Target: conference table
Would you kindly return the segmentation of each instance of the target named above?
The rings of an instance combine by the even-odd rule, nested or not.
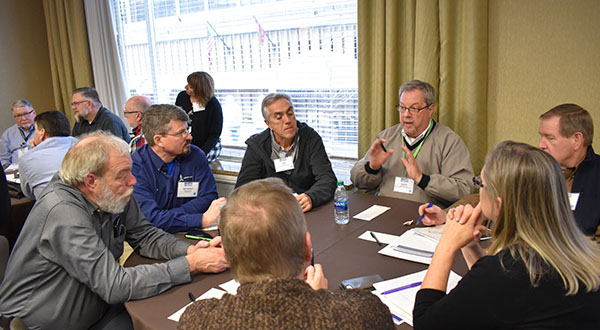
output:
[[[374,242],[357,238],[367,230],[398,235],[415,226],[418,218],[418,203],[400,199],[363,194],[348,194],[351,221],[345,225],[339,225],[334,222],[333,200],[305,214],[308,230],[311,235],[315,262],[323,265],[324,273],[328,281],[328,289],[335,292],[340,290],[338,286],[342,280],[373,274],[378,274],[385,280],[424,270],[428,265],[386,256],[376,253],[383,247]],[[176,329],[177,323],[168,319],[169,316],[190,302],[189,293],[196,297],[232,279],[231,271],[216,274],[199,274],[192,277],[191,283],[177,286],[166,291],[159,295],[145,299],[127,302],[125,305],[132,318],[136,330],[167,329]],[[356,220],[351,217],[376,204],[392,208],[370,221]],[[468,268],[459,252],[454,261],[453,270],[460,275],[464,275]],[[126,261],[125,266],[157,262],[134,254]],[[397,329],[413,329],[404,323]],[[414,220],[413,224],[408,226],[403,225],[404,221]]]

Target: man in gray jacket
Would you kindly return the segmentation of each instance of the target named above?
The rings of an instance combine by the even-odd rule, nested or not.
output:
[[[109,133],[96,132],[84,137],[66,153],[58,175],[54,176],[42,196],[31,211],[17,241],[8,264],[5,278],[0,287],[0,311],[3,319],[20,317],[30,329],[132,329],[131,320],[122,302],[153,296],[175,285],[191,281],[191,275],[200,272],[221,272],[227,268],[228,264],[218,237],[210,243],[188,244],[155,227],[143,216],[132,193],[136,180],[131,173],[132,164],[127,143]],[[167,262],[126,268],[119,265],[118,260],[122,253],[125,239],[143,256],[168,260]]]
[[[397,105],[400,117],[400,123],[381,132],[365,156],[354,165],[351,171],[351,180],[357,187],[378,193],[381,195],[406,199],[424,203],[431,202],[445,207],[466,195],[470,194],[473,188],[473,172],[468,149],[460,137],[448,127],[436,122],[432,118],[435,106],[435,89],[429,84],[416,79],[403,84],[399,90],[400,104]]]

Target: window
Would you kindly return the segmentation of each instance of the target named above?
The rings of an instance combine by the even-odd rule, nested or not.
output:
[[[224,125],[221,137],[225,155],[231,150],[243,150],[248,136],[266,129],[260,109],[262,98],[270,92],[281,92],[289,94],[293,100],[298,120],[305,122],[319,132],[330,157],[356,159],[358,130],[357,29],[357,0],[316,0],[312,1],[286,0],[112,0],[118,12],[114,13],[118,41],[123,60],[127,87],[131,95],[146,95],[155,102],[173,103],[178,92],[185,88],[187,74],[196,71],[207,71],[215,79],[216,93],[224,111]],[[145,13],[152,13],[153,17],[146,20]]]

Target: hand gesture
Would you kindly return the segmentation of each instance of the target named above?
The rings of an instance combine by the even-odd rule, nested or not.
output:
[[[446,222],[440,243],[443,242],[452,246],[453,250],[457,250],[471,243],[479,241],[482,231],[487,230],[487,228],[482,225],[483,217],[481,210],[481,204],[479,204],[474,208],[470,205],[461,205],[449,211],[446,220]]]
[[[404,151],[406,156],[400,159],[406,169],[408,175],[417,185],[421,181],[422,177],[422,173],[419,168],[415,158],[414,159],[412,152],[405,146],[401,146],[402,150]]]
[[[394,149],[390,149],[386,152],[383,148],[382,143],[386,142],[388,141],[384,139],[378,138],[372,145],[369,151],[369,161],[370,167],[374,170],[378,170],[389,157],[394,153]]]

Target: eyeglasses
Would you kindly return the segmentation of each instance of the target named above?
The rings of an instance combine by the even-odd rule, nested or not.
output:
[[[432,104],[428,104],[423,107],[419,108],[415,107],[416,106],[410,107],[406,107],[399,104],[397,104],[396,107],[397,110],[402,113],[408,110],[410,111],[410,113],[414,115],[427,108]]]
[[[182,131],[178,133],[166,133],[160,135],[166,136],[170,136],[184,138],[191,134],[191,127],[189,127],[185,129],[187,130]]]
[[[74,106],[76,106],[83,103],[88,102],[88,100],[83,100],[85,101],[72,102],[71,104],[72,108]]]
[[[34,111],[33,109],[30,111],[25,113],[14,115],[13,116],[15,119],[27,116],[33,112]]]
[[[132,114],[139,113],[142,111],[124,111],[124,114]]]
[[[476,187],[480,189],[485,189],[485,185],[482,182],[482,180],[480,176],[474,176],[473,178],[473,182],[475,186]]]

